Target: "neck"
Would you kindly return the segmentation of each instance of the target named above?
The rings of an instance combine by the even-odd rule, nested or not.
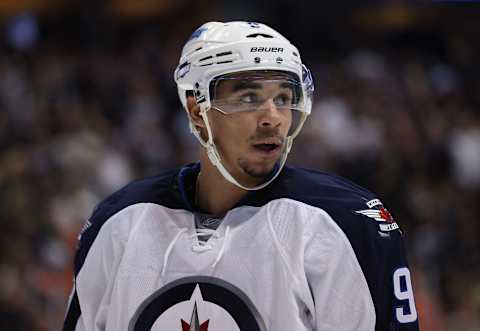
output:
[[[196,200],[197,207],[204,211],[216,216],[223,216],[241,200],[241,199],[249,192],[233,184],[226,180],[221,174],[216,167],[214,167],[208,159],[208,156],[202,151],[200,159],[201,159],[201,172],[198,177]]]

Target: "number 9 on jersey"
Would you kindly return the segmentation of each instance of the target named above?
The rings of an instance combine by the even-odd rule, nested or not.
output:
[[[417,316],[410,273],[409,268],[403,267],[398,269],[394,272],[393,277],[394,292],[395,296],[401,303],[400,307],[395,308],[395,312],[396,318],[399,323],[408,323],[413,322],[417,320]]]

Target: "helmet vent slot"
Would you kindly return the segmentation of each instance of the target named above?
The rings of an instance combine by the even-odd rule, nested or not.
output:
[[[218,64],[230,63],[234,62],[231,60],[227,60],[229,61],[222,61],[216,63]]]
[[[209,56],[199,59],[199,62],[204,61],[208,59],[210,59],[214,57],[210,55],[211,56]]]
[[[233,53],[230,51],[226,51],[228,52],[224,52],[216,54],[216,57],[227,56],[225,55],[230,55]]]
[[[255,38],[260,37],[269,38],[273,38],[273,36],[266,34],[260,33],[257,33],[253,34],[247,35],[247,38]]]
[[[179,66],[178,70],[180,70],[187,66],[189,63],[187,62],[189,61],[185,62]]]

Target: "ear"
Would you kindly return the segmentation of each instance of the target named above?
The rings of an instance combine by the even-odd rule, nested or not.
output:
[[[200,108],[195,99],[193,96],[188,96],[187,99],[187,106],[189,115],[194,125],[201,128],[205,128],[205,124],[203,119],[201,115],[200,114]]]

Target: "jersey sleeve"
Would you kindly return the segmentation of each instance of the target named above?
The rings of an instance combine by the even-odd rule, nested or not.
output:
[[[374,304],[376,317],[375,331],[418,331],[418,319],[410,270],[404,245],[405,236],[392,216],[377,197],[369,200],[349,205],[344,208],[333,208],[329,212],[346,236],[354,252],[368,286],[371,298]]]
[[[309,312],[313,315],[313,322],[314,330],[330,331],[341,330],[355,330],[370,331],[375,329],[375,310],[367,282],[353,250],[346,236],[329,215],[321,215],[314,218],[315,225],[308,227],[314,230],[306,234],[306,240],[304,260],[305,273],[314,303],[314,311]]]
[[[362,258],[370,289],[377,313],[377,326],[375,330],[402,331],[411,331],[418,330],[418,316],[415,303],[414,291],[412,281],[411,274],[404,245],[404,236],[399,229],[389,231],[388,235],[381,231],[370,231],[370,236],[369,251],[371,255],[366,258]]]
[[[106,318],[109,313],[110,298],[112,289],[130,232],[138,216],[137,212],[142,209],[129,208],[142,203],[156,203],[160,201],[171,208],[183,208],[175,194],[171,194],[179,169],[172,169],[156,176],[150,177],[133,182],[116,192],[100,203],[95,209],[80,234],[74,262],[74,285],[65,317],[63,330],[104,330]]]
[[[75,267],[74,284],[65,319],[63,330],[104,330],[106,318],[108,311],[110,295],[121,257],[125,240],[121,230],[121,224],[114,224],[113,218],[121,218],[121,214],[106,218],[101,209],[97,208],[93,215],[87,222],[80,235],[75,258]]]

